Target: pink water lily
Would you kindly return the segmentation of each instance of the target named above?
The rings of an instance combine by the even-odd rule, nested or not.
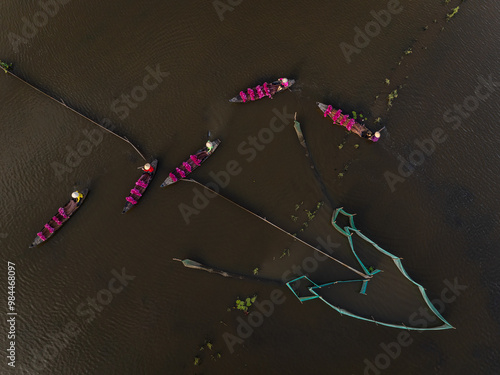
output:
[[[246,102],[247,101],[247,97],[245,93],[242,91],[240,91],[240,94],[239,94],[243,102]]]
[[[68,217],[65,212],[63,207],[60,207],[58,210],[59,213],[63,218],[68,219]]]
[[[139,197],[143,196],[142,195],[139,190],[138,190],[135,188],[134,188],[130,190],[130,193]]]
[[[264,91],[266,95],[270,98],[272,98],[272,95],[270,93],[267,82],[266,81],[263,85]]]
[[[137,204],[137,201],[131,197],[129,196],[127,196],[126,199],[126,201],[134,205]]]
[[[190,173],[192,171],[191,164],[190,166],[187,162],[183,162],[183,166],[187,171],[188,172]]]

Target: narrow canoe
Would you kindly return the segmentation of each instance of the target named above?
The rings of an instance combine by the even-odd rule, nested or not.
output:
[[[374,133],[370,130],[364,125],[357,122],[353,119],[349,119],[349,115],[343,114],[341,110],[333,108],[332,106],[317,102],[316,103],[323,113],[325,117],[330,117],[335,125],[341,126],[363,138],[367,139],[373,142],[377,142],[380,137],[380,132],[381,130]]]
[[[285,90],[291,87],[296,81],[292,79],[283,78],[279,78],[278,80],[271,83],[265,82],[261,87],[261,85],[251,88],[246,89],[246,91],[241,91],[238,95],[228,101],[235,103],[243,102],[242,103],[258,100],[267,97],[271,98],[277,93]]]
[[[213,147],[209,150],[207,146],[202,148],[192,155],[185,161],[179,166],[173,170],[160,186],[163,187],[170,185],[176,182],[181,179],[185,178],[196,169],[215,152],[221,142],[218,138],[217,140],[211,141]]]
[[[153,169],[152,173],[144,171],[140,178],[135,184],[133,188],[132,188],[128,197],[126,197],[127,202],[123,209],[122,214],[128,212],[131,208],[137,204],[139,200],[142,196],[149,185],[153,178],[156,173],[158,161],[159,160],[155,159],[150,163]]]
[[[58,211],[51,219],[42,229],[40,232],[38,232],[36,237],[30,246],[32,248],[46,241],[55,234],[56,231],[61,228],[64,223],[67,222],[74,213],[81,205],[87,196],[88,194],[88,189],[84,189],[81,193],[83,196],[77,203],[76,199],[71,198],[64,206],[58,209]]]

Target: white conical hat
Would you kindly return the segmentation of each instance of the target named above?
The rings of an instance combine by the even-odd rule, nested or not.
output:
[[[206,147],[209,148],[213,147],[212,146],[212,143],[209,139],[206,143]]]
[[[375,132],[375,137],[380,138],[380,134],[381,136],[380,132],[376,131],[378,132]]]
[[[79,194],[79,192],[77,191],[75,191],[71,194],[72,198],[76,198],[74,199],[78,198]]]
[[[147,169],[145,170],[150,169],[151,165],[148,163],[147,162],[144,166],[144,169]]]

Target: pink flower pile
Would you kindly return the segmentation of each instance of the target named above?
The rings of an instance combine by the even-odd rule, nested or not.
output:
[[[136,182],[136,186],[142,187],[143,188],[147,188],[148,186],[149,185],[142,180],[140,179]]]
[[[272,98],[272,95],[270,93],[267,82],[266,81],[263,85],[264,91],[266,95],[270,98]]]
[[[65,212],[63,207],[60,207],[58,210],[58,212],[63,218],[68,219],[68,217]]]
[[[139,190],[138,190],[135,188],[134,188],[130,190],[130,193],[139,197],[143,196],[142,195]]]
[[[191,165],[190,166],[187,162],[183,162],[183,166],[188,172],[189,174],[192,170]]]
[[[202,165],[201,164],[201,163],[198,158],[194,155],[190,155],[191,160],[198,166]]]
[[[131,197],[129,196],[127,196],[126,199],[126,201],[134,205],[137,204],[137,201]]]
[[[250,100],[254,101],[255,100],[255,96],[254,92],[250,87],[249,89],[248,87],[247,92],[250,98]]]

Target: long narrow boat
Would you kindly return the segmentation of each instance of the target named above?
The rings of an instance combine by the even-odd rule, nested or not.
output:
[[[279,78],[278,80],[271,83],[264,82],[263,86],[259,85],[253,88],[249,88],[245,91],[241,91],[238,95],[228,101],[235,103],[238,102],[246,102],[258,100],[267,97],[272,98],[277,93],[285,90],[291,87],[296,81],[292,79],[283,78]]]
[[[62,227],[62,226],[74,213],[81,205],[85,199],[88,194],[88,189],[85,189],[81,192],[76,191],[72,193],[72,197],[64,206],[59,208],[57,213],[53,216],[49,222],[45,224],[45,225],[40,232],[38,232],[36,237],[30,246],[30,248],[34,247],[44,242],[54,235],[55,232]]]
[[[341,126],[363,138],[367,139],[373,142],[377,142],[380,138],[380,130],[374,133],[370,130],[364,125],[359,123],[353,119],[349,119],[349,115],[345,114],[344,115],[340,109],[337,110],[330,105],[328,105],[318,102],[316,103],[323,113],[325,117],[330,117],[335,125]]]
[[[186,177],[196,169],[215,152],[221,142],[219,139],[212,141],[207,141],[206,146],[202,148],[192,155],[178,167],[173,170],[160,186],[163,187],[170,185]]]
[[[142,196],[156,173],[158,161],[156,158],[150,164],[153,169],[153,172],[144,171],[144,172],[131,190],[129,196],[125,197],[127,202],[123,209],[122,214],[128,212],[131,208],[137,204],[139,200]]]

